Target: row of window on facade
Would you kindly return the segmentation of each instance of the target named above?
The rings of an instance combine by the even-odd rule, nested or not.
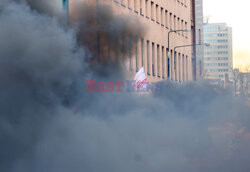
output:
[[[218,40],[216,41],[220,43],[223,42],[228,42],[228,40],[227,39],[221,39],[223,40]]]
[[[226,39],[206,39],[206,41],[204,42],[209,43],[226,43],[229,41]]]
[[[209,61],[210,60],[219,60],[224,61],[230,59],[227,57],[208,57],[206,58],[204,59]]]
[[[224,31],[228,31],[228,28],[224,26],[225,27],[214,25],[205,25],[204,27],[204,31],[207,32],[213,32]]]
[[[210,67],[215,66],[228,66],[230,64],[226,63],[205,63],[205,66],[209,67],[210,65]]]
[[[170,56],[168,56],[169,53],[167,47],[165,47],[145,39],[141,38],[136,40],[137,44],[136,42],[133,52],[134,51],[134,57],[132,57],[132,53],[130,53],[129,64],[129,70],[132,71],[136,71],[136,72],[143,66],[145,67],[145,71],[149,77],[150,76],[157,77],[163,79],[170,79],[176,81],[184,81],[188,80],[188,74],[189,70],[188,61],[188,56],[177,52],[173,53],[173,50],[170,50]],[[132,59],[135,58],[134,60]]]
[[[114,0],[114,2],[123,6],[124,7],[128,7],[128,9],[132,10],[137,14],[139,14],[139,12],[141,16],[145,16],[146,18],[150,19],[163,27],[166,27],[167,29],[176,30],[183,30],[188,29],[188,23],[189,22],[185,21],[176,15],[166,9],[165,9],[154,2],[149,0]],[[187,38],[187,33],[184,32],[181,34]],[[180,32],[177,33],[180,34]]]
[[[221,73],[225,72],[229,72],[229,69],[209,69],[209,72],[213,72],[213,73],[217,72]]]
[[[223,34],[211,33],[208,33],[204,34],[205,39],[206,38],[213,37],[228,37],[228,34]]]
[[[207,74],[206,77],[221,78],[224,78],[224,75],[215,75]]]
[[[215,45],[217,46],[213,45],[208,46],[210,47],[206,47],[206,49],[228,49],[228,46],[226,45],[217,45],[219,46]]]
[[[204,55],[216,55],[214,54],[223,55],[227,55],[228,53],[228,51],[211,51],[213,52],[209,51],[204,53],[206,54]]]
[[[227,37],[229,35],[224,33],[222,34],[217,34],[218,37]]]

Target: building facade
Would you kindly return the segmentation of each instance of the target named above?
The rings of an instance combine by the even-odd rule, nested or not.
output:
[[[249,98],[250,101],[250,72],[240,72],[240,70],[238,69],[234,69],[233,76],[234,74],[234,85],[235,95],[239,95],[244,96]]]
[[[218,80],[225,81],[225,79],[228,75],[229,80],[233,80],[233,72],[232,39],[232,28],[227,26],[225,23],[206,23],[208,24],[204,24],[204,42],[210,44],[210,46],[206,47],[204,47],[204,74],[206,79]]]
[[[195,29],[196,35],[196,43],[195,47],[196,61],[196,79],[199,80],[203,78],[204,76],[204,45],[199,45],[197,44],[201,44],[205,43],[203,41],[203,0],[195,0],[195,25],[196,31]]]
[[[195,40],[194,27],[194,0],[82,0],[93,5],[104,4],[102,3],[109,5],[117,16],[132,16],[138,19],[138,21],[147,29],[143,37],[138,37],[136,45],[133,48],[133,57],[127,59],[124,65],[126,66],[126,70],[132,73],[132,77],[143,65],[149,81],[158,81],[168,79],[180,82],[189,81],[194,79],[194,70],[193,68],[195,60],[193,54],[193,47],[178,48],[175,53],[173,52],[175,47],[177,46],[194,44]],[[81,1],[81,0],[71,0],[69,4],[69,16],[72,21],[77,10],[74,9],[74,3]],[[94,40],[101,42],[96,44],[97,49],[100,49],[99,59],[105,58],[101,48],[106,45],[98,37]],[[189,29],[193,29],[192,31],[186,32],[181,31],[175,32],[171,32],[168,45],[168,32],[176,30],[186,30]]]

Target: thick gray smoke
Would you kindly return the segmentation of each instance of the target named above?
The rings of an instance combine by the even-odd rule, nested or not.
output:
[[[64,11],[62,7],[62,0],[27,0],[2,0],[3,2],[6,1],[6,2],[13,1],[21,3],[25,3],[28,4],[31,9],[36,11],[40,13],[48,15],[52,17],[56,17],[61,23],[67,24],[67,15]]]
[[[73,30],[61,27],[56,20],[31,11],[25,4],[19,4],[7,2],[1,2],[0,25],[0,58],[0,82],[1,80],[0,88],[1,92],[0,105],[0,136],[1,148],[0,152],[1,156],[0,161],[1,171],[7,171],[14,166],[13,162],[24,156],[29,156],[30,151],[39,137],[39,132],[44,122],[48,122],[48,118],[52,118],[55,110],[63,104],[67,104],[66,100],[72,84],[84,69],[84,64],[81,56],[83,56],[83,50],[77,46]]]
[[[144,37],[146,29],[138,20],[138,19],[132,16],[123,15],[119,15],[115,14],[110,6],[104,4],[99,1],[98,5],[87,3],[83,0],[84,1],[80,1],[72,3],[72,24],[77,28],[78,32],[78,37],[79,41],[93,51],[93,57],[97,57],[97,47],[100,46],[99,50],[106,56],[102,58],[106,60],[102,61],[105,63],[115,62],[114,58],[120,58],[120,61],[132,56],[135,52],[132,51],[138,39]],[[100,45],[97,45],[97,42],[100,42]],[[99,41],[96,40],[99,39]]]
[[[203,83],[192,83],[179,85],[168,82],[164,83],[164,92],[158,93],[151,96],[135,96],[128,93],[86,93],[86,79],[96,79],[95,74],[86,62],[89,57],[86,49],[78,46],[75,32],[67,27],[62,27],[56,19],[32,10],[26,4],[0,0],[0,124],[0,172],[7,172],[109,172],[181,172],[185,171],[190,172],[225,172],[248,172],[250,168],[249,162],[250,148],[250,109],[242,100],[234,98],[229,91],[213,87]],[[110,76],[104,81],[113,81],[114,77]]]

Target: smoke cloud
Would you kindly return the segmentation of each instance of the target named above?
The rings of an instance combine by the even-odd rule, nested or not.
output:
[[[135,52],[131,50],[136,46],[137,39],[144,37],[146,30],[145,26],[141,23],[135,17],[122,14],[116,14],[112,9],[112,8],[101,1],[97,4],[86,3],[86,1],[79,1],[75,0],[72,4],[71,20],[72,23],[78,31],[78,38],[80,42],[89,48],[92,52],[94,57],[98,56],[98,51],[106,57],[102,57],[104,63],[116,63],[118,61],[124,61],[128,58],[131,58]],[[100,42],[100,45],[97,45],[97,42]]]
[[[117,79],[110,75],[97,75],[95,69],[89,67],[88,59],[90,55],[94,53],[83,41],[79,47],[76,31],[67,26],[63,25],[56,18],[40,12],[24,3],[9,1],[0,1],[0,8],[0,104],[0,171],[7,172],[67,172],[71,171],[78,172],[84,171],[89,172],[128,172],[163,172],[167,171],[176,172],[188,171],[189,172],[234,171],[248,172],[250,168],[249,162],[250,148],[250,109],[241,98],[236,98],[231,95],[229,90],[219,89],[204,83],[189,83],[181,85],[169,82],[164,82],[164,92],[143,96],[138,96],[127,93],[85,93],[86,79],[100,79],[106,81]],[[118,39],[115,35],[113,39]]]

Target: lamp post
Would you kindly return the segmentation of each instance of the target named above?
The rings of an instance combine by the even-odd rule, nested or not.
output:
[[[174,47],[174,59],[176,59],[176,53],[175,53],[177,48],[191,47],[199,45],[204,45],[208,47],[209,46],[211,45],[209,43],[205,43],[199,44],[201,43],[197,44],[193,44],[178,46]],[[174,69],[176,70],[176,68]],[[175,63],[176,63],[176,62],[175,61]],[[176,72],[177,71],[175,71],[175,72]],[[176,79],[176,78],[175,77],[175,79]]]
[[[168,33],[168,50],[167,48],[168,52],[168,59],[167,60],[171,59],[170,58],[170,34],[174,32],[176,33],[177,32],[188,32],[192,30],[193,29],[185,29],[183,30],[170,30]],[[170,66],[169,67],[169,62],[168,65],[168,70]]]
[[[204,44],[194,44],[186,45],[178,46],[174,47],[174,53],[177,48],[190,47],[197,45],[204,45],[208,47],[209,46],[211,45],[207,43],[202,43]]]
[[[168,51],[170,47],[170,34],[174,32],[176,33],[177,32],[188,32],[192,30],[190,29],[186,29],[182,30],[170,30],[168,33]]]

